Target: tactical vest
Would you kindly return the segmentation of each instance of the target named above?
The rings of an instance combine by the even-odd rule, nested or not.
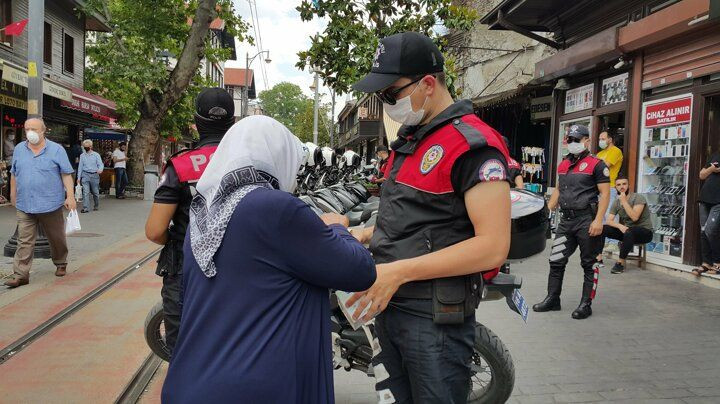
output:
[[[190,184],[198,182],[218,146],[214,145],[183,151],[172,157],[169,160],[175,169],[180,182]]]
[[[454,191],[451,181],[452,168],[457,159],[469,150],[492,147],[500,151],[507,161],[509,157],[507,149],[499,134],[473,114],[467,114],[454,118],[419,140],[412,153],[402,153],[403,149],[395,144],[384,173],[386,178],[382,191],[377,222],[370,248],[378,264],[417,257],[446,248],[475,236],[474,227],[468,215],[463,197]],[[426,298],[428,290],[443,289],[451,296],[456,296],[467,287],[468,275],[427,281],[411,282],[401,286],[394,297]],[[498,273],[498,269],[482,274],[486,280],[494,277]]]
[[[598,204],[599,191],[597,187],[598,183],[594,175],[597,164],[604,164],[601,160],[592,155],[588,151],[584,154],[579,156],[577,160],[573,161],[570,155],[563,160],[558,167],[558,185],[560,192],[559,204],[561,209],[579,210],[588,209],[591,204]]]

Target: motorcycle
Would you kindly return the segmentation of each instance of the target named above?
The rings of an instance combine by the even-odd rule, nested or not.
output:
[[[367,172],[360,168],[359,163],[352,155],[344,155],[337,164],[334,152],[317,148],[310,151],[310,158],[299,174],[297,196],[306,203],[318,214],[331,213],[346,214],[358,227],[374,225],[379,201],[372,198],[359,181]],[[471,361],[471,386],[468,398],[468,403],[501,403],[507,401],[513,391],[515,376],[513,360],[508,349],[497,335],[483,324],[475,322],[475,339]],[[545,250],[548,211],[546,201],[541,197],[525,190],[511,190],[512,216],[511,230],[512,237],[508,260],[518,262],[540,253]],[[331,291],[331,322],[333,361],[334,369],[356,370],[374,378],[372,364],[373,344],[376,344],[373,321],[355,330],[339,305],[337,291]],[[500,272],[492,279],[484,282],[481,303],[504,299],[511,311],[520,314],[526,322],[529,310],[520,291],[523,280],[518,276]],[[145,338],[152,351],[163,360],[170,361],[170,351],[165,343],[162,305],[160,301],[152,309],[145,320]],[[325,187],[324,182],[328,174],[338,179],[338,183]]]

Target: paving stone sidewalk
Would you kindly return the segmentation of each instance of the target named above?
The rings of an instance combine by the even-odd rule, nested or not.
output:
[[[515,388],[510,403],[567,403],[590,402],[667,403],[720,403],[720,346],[717,342],[720,335],[720,290],[660,272],[639,270],[632,267],[622,274],[610,275],[611,259],[601,271],[597,298],[593,306],[594,314],[589,319],[581,321],[571,319],[570,315],[579,302],[581,290],[581,273],[577,252],[568,265],[562,299],[563,311],[548,313],[530,313],[527,325],[502,302],[482,303],[476,318],[492,329],[505,343],[513,356],[516,372]],[[335,371],[336,396],[338,404],[377,402],[373,389],[373,381],[360,372]],[[513,266],[511,272],[524,278],[522,292],[530,304],[540,301],[545,295],[548,269],[547,254]]]

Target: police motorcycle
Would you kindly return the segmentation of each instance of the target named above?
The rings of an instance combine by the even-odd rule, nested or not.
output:
[[[508,350],[498,336],[483,324],[476,322],[475,327],[476,333],[473,356],[470,365],[472,374],[471,380],[472,384],[468,398],[468,403],[505,403],[513,391],[515,378],[513,360]],[[375,336],[373,321],[354,329],[353,324],[346,314],[351,312],[341,306],[343,292],[334,291],[331,295],[331,323],[334,369],[358,370],[373,378],[372,358],[379,347]],[[511,190],[512,215],[511,228],[511,244],[508,256],[509,262],[518,262],[545,251],[548,209],[544,198],[525,190]],[[500,272],[492,279],[483,281],[481,287],[482,291],[480,303],[504,299],[511,310],[519,314],[526,322],[529,309],[519,290],[523,282],[520,277]]]

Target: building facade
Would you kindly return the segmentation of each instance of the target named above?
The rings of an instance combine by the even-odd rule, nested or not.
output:
[[[257,97],[255,83],[254,71],[252,69],[236,68],[225,68],[225,80],[224,87],[234,99],[236,121],[242,117],[242,113],[245,93],[244,93],[246,86],[248,89],[248,98],[249,102],[248,109],[248,115],[255,115],[262,114],[262,109],[255,101]]]
[[[375,157],[376,150],[379,145],[387,145],[387,141],[383,116],[382,102],[372,94],[367,94],[356,100],[348,100],[338,116],[336,148],[347,150],[352,150],[361,155],[367,165]]]
[[[706,163],[710,153],[720,148],[720,127],[717,122],[720,104],[720,0],[583,0],[570,6],[561,1],[505,0],[481,20],[492,29],[519,31],[523,33],[544,32],[558,52],[536,63],[532,84],[549,84],[553,87],[551,121],[551,158],[553,168],[566,152],[565,136],[571,124],[584,124],[591,128],[593,151],[597,151],[598,133],[609,128],[618,134],[618,145],[624,152],[624,168],[636,192],[646,195],[654,226],[654,240],[647,245],[648,261],[687,271],[686,265],[699,263],[700,242],[697,202],[700,188],[699,171]],[[554,184],[555,172],[549,177]]]

